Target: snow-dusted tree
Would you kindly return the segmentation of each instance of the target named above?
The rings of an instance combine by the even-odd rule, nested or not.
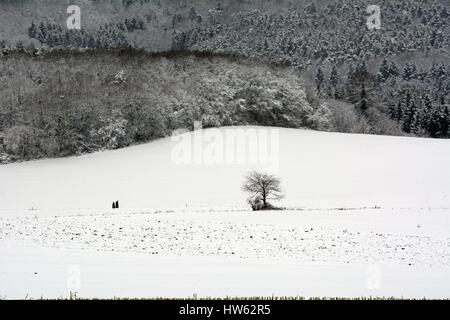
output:
[[[450,123],[450,111],[448,106],[444,104],[440,104],[433,107],[431,118],[428,129],[429,132],[432,137],[447,137],[448,135]]]
[[[126,132],[127,120],[123,118],[120,112],[114,112],[113,116],[106,119],[101,119],[103,123],[104,123],[102,127],[95,132],[91,133],[100,141],[101,146],[107,149],[116,149],[122,147],[126,144],[125,142]]]
[[[254,204],[258,201],[262,201],[262,206],[260,206],[260,209],[265,210],[275,208],[267,200],[279,200],[283,198],[282,190],[280,185],[281,183],[280,179],[275,176],[271,174],[254,171],[249,173],[246,177],[243,185],[241,189],[249,194],[248,202]],[[252,206],[255,210],[255,208],[253,205]]]
[[[389,68],[389,72],[390,76],[399,76],[400,72],[396,64],[392,61]]]
[[[27,126],[14,126],[6,131],[6,134],[4,139],[4,143],[7,151],[14,155],[21,157],[23,159],[27,159],[37,155],[39,151],[38,149],[37,134],[36,130],[34,128]]]
[[[414,63],[406,63],[404,69],[403,67],[403,72],[402,76],[404,80],[409,80],[417,78],[417,69]]]

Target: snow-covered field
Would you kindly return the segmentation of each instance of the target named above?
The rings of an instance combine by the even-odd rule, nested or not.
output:
[[[198,163],[176,163],[174,152],[181,141],[163,139],[144,145],[72,158],[47,160],[0,166],[0,297],[12,298],[68,296],[69,291],[76,291],[81,297],[187,297],[196,294],[200,296],[338,296],[343,297],[378,296],[450,298],[450,141],[425,139],[341,134],[289,129],[243,127],[205,130],[184,135],[195,141],[195,135],[212,132],[226,141],[229,134],[244,130],[263,130],[273,138],[266,159],[281,179],[286,198],[279,203],[291,209],[272,212],[252,212],[245,208],[245,196],[240,189],[244,174],[250,170],[263,167],[262,163],[232,164],[211,163],[203,152]],[[109,209],[113,200],[120,200],[120,210]],[[209,144],[203,143],[197,151],[207,149]]]

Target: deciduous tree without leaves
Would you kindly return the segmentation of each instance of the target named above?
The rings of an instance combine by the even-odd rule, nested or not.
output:
[[[279,200],[283,198],[282,191],[280,185],[280,179],[275,176],[271,174],[263,173],[254,171],[249,173],[246,177],[243,185],[242,190],[250,194],[249,201],[252,204],[255,200],[259,198],[262,202],[262,209],[268,209],[273,208],[271,204],[267,200]],[[252,205],[253,209],[256,208]]]

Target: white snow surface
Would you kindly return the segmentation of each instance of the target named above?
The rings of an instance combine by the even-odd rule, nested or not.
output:
[[[210,129],[183,135],[189,137],[202,133],[226,134],[239,130],[270,130],[275,130],[278,144],[274,149],[285,198],[279,203],[289,210],[266,212],[252,212],[245,208],[245,196],[240,189],[245,173],[261,167],[257,164],[176,164],[172,153],[177,143],[168,138],[137,146],[76,157],[27,162],[0,166],[0,298],[67,297],[70,290],[83,297],[134,297],[245,296],[311,296],[334,297],[387,296],[415,298],[450,298],[450,140],[441,140],[330,133],[293,129],[241,127]],[[120,200],[120,210],[109,209],[113,200]],[[73,288],[74,269],[79,281]]]

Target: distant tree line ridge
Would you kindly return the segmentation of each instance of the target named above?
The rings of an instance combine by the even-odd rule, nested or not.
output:
[[[370,30],[366,27],[367,17],[367,2],[363,0],[327,0],[317,3],[313,1],[297,4],[287,0],[273,1],[273,8],[270,9],[270,1],[265,5],[256,5],[258,1],[248,1],[237,6],[234,2],[215,1],[206,5],[200,1],[193,1],[191,5],[181,1],[174,1],[173,5],[164,6],[157,0],[122,1],[123,14],[113,18],[108,15],[112,12],[104,12],[105,18],[95,24],[83,25],[81,30],[67,30],[65,25],[56,23],[52,17],[36,17],[28,27],[28,37],[41,45],[50,47],[109,48],[126,45],[145,48],[152,51],[151,41],[160,34],[172,39],[172,48],[181,50],[190,49],[232,53],[245,57],[261,57],[268,60],[285,62],[297,68],[305,68],[319,60],[339,64],[362,59],[366,60],[401,53],[409,53],[443,49],[448,50],[450,46],[449,31],[450,4],[440,0],[405,0],[401,1],[383,0],[378,1],[377,5],[381,8],[382,22],[380,30]],[[100,5],[95,10],[102,10],[100,4],[108,1],[93,1]],[[148,30],[148,32],[132,35],[137,31]],[[27,46],[28,40],[18,45]]]
[[[382,0],[377,3],[381,8],[382,20],[381,30],[370,30],[366,27],[367,13],[367,2],[359,0],[350,0],[346,1],[326,1],[324,5],[316,5],[313,1],[302,10],[292,10],[269,13],[262,10],[249,10],[235,13],[230,15],[219,9],[211,10],[201,24],[184,31],[176,32],[172,47],[179,49],[193,49],[220,52],[238,53],[246,57],[263,57],[270,60],[280,60],[298,68],[304,68],[318,60],[339,64],[362,59],[367,60],[394,54],[418,52],[429,50],[450,48],[450,4],[434,0],[429,1],[411,0],[402,1]]]
[[[175,51],[164,53],[148,53],[142,50],[127,47],[120,49],[62,50],[18,49],[0,55],[0,81],[3,85],[0,98],[0,162],[7,162],[74,155],[105,149],[114,149],[169,136],[175,129],[192,127],[195,121],[201,120],[204,127],[214,127],[228,125],[263,125],[357,133],[449,137],[450,110],[448,101],[450,64],[434,63],[428,69],[418,68],[412,63],[406,63],[402,66],[388,59],[382,60],[376,68],[377,72],[369,72],[365,61],[347,65],[346,70],[334,66],[330,69],[319,66],[315,69],[315,76],[304,74],[288,66],[266,64],[259,60],[245,59],[232,55],[201,52]],[[304,78],[314,80],[309,84]]]
[[[140,17],[133,17],[131,18],[126,18],[119,22],[102,24],[95,32],[89,32],[84,29],[78,30],[70,30],[54,23],[46,22],[41,22],[38,24],[32,23],[28,30],[28,34],[31,39],[36,39],[42,44],[44,44],[51,48],[57,47],[94,48],[113,48],[128,45],[128,41],[124,34],[140,30],[145,30],[145,23]]]

